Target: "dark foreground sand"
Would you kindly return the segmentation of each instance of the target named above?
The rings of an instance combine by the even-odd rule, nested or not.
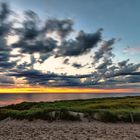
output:
[[[96,122],[57,122],[47,123],[49,122],[39,120],[31,122],[25,121],[7,120],[3,120],[5,121],[0,121],[0,140],[140,140],[140,124],[116,123],[118,124],[107,123],[103,123],[95,121]]]

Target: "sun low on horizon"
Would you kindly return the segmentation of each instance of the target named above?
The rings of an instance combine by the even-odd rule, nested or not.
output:
[[[81,93],[140,93],[140,43],[139,36],[140,31],[137,27],[140,23],[139,6],[140,2],[135,0],[133,5],[131,0],[125,1],[118,0],[118,1],[105,0],[97,2],[96,0],[90,0],[83,2],[79,0],[71,2],[70,0],[62,0],[58,2],[57,0],[41,0],[43,1],[35,0],[26,1],[18,0],[8,0],[4,2],[0,0],[0,94],[13,93],[72,93],[76,94]],[[113,8],[115,12],[113,14],[112,9]],[[118,9],[115,5],[119,5]]]
[[[28,94],[32,93],[36,94],[34,93],[40,94],[38,93],[49,94],[54,94],[52,93],[57,94],[55,93],[62,94],[80,94],[78,93],[83,94],[92,94],[96,93],[95,94],[99,93],[104,94],[109,93],[113,94],[112,93],[116,94],[117,93],[131,93],[131,94],[135,93],[139,93],[139,89],[117,89],[119,88],[115,89],[103,89],[87,88],[70,88],[58,87],[60,88],[56,87],[12,87],[4,88],[6,87],[1,87],[0,92],[0,94],[11,94],[9,93],[14,94],[12,93],[17,94],[23,94],[21,93]]]

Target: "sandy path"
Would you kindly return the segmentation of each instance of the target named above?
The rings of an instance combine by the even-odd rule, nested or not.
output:
[[[45,121],[40,121],[40,120],[32,122],[24,121],[9,120],[5,120],[0,122],[0,140],[140,140],[140,124],[120,124],[122,123],[113,124],[109,123],[107,124],[99,122],[57,122],[49,123]]]

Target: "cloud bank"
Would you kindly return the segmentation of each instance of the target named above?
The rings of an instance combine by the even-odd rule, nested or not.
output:
[[[11,18],[9,18],[13,12],[5,2],[0,4],[1,9],[0,14],[0,75],[2,75],[0,78],[0,85],[13,85],[20,79],[22,79],[24,85],[44,86],[83,87],[116,87],[121,84],[128,83],[140,83],[140,64],[130,63],[130,59],[123,60],[120,62],[114,62],[115,55],[113,52],[113,48],[115,47],[116,39],[104,40],[103,35],[103,28],[100,28],[95,31],[96,32],[88,33],[83,30],[79,31],[74,30],[74,21],[70,19],[48,19],[43,23],[36,13],[29,10],[23,13],[24,18],[18,21]],[[56,73],[45,67],[46,71],[36,69],[34,65],[44,65],[51,56],[55,59],[61,58],[62,62],[62,66],[69,67],[82,71],[83,69],[88,71],[88,67],[89,68],[93,69],[91,73],[87,72],[87,74],[78,74],[69,75],[66,70],[65,73]],[[14,36],[18,36],[18,40],[16,42],[9,45],[7,43],[7,37],[11,35]],[[84,62],[84,55],[91,55],[92,61],[86,64]],[[72,33],[78,32],[77,35],[71,38]],[[76,61],[77,60],[83,57],[82,62]],[[50,67],[56,64],[52,61]],[[14,55],[10,52],[15,51]],[[75,61],[72,61],[73,58]]]

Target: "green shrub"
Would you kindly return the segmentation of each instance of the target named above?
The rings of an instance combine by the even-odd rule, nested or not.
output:
[[[140,112],[136,112],[132,114],[134,119],[134,122],[140,122]]]
[[[117,115],[115,113],[107,111],[102,111],[104,110],[97,112],[94,114],[94,119],[105,122],[116,122],[117,120]]]
[[[77,113],[76,115],[71,113],[66,109],[61,109],[60,114],[60,119],[62,120],[75,121],[79,121],[80,119],[80,117]]]
[[[121,111],[123,112],[119,112],[117,116],[118,116],[118,120],[120,121],[127,122],[132,122],[131,113],[128,111]]]

